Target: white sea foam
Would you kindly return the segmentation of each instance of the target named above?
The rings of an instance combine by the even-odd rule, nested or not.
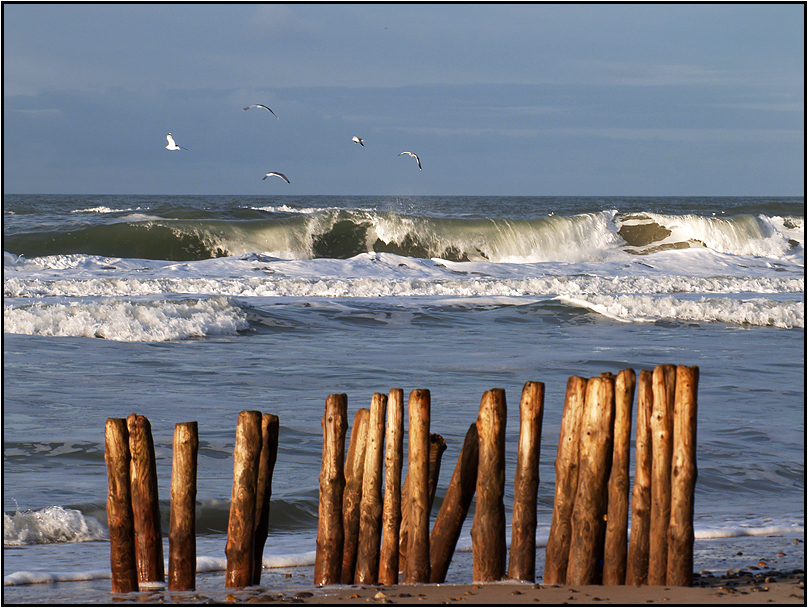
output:
[[[84,515],[79,511],[58,506],[52,506],[37,510],[27,510],[10,513],[4,513],[3,523],[4,539],[4,546],[14,546],[32,544],[77,542],[83,542],[107,539],[106,530],[99,521],[92,517]]]
[[[156,341],[177,340],[216,335],[235,335],[240,331],[248,328],[246,315],[240,307],[227,298],[216,296],[197,300],[139,302],[118,300],[62,303],[47,303],[39,302],[29,305],[4,307],[4,332],[32,335],[53,336],[91,337],[125,341]]]
[[[759,298],[741,301],[730,298],[701,298],[697,300],[678,298],[672,296],[656,297],[647,295],[637,296],[632,295],[606,296],[591,295],[584,298],[561,297],[560,299],[571,304],[587,308],[612,319],[628,322],[642,322],[663,319],[698,322],[719,322],[743,325],[768,326],[783,328],[804,328],[804,301],[781,301]]]

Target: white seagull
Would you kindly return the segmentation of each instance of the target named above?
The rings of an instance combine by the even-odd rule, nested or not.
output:
[[[187,148],[180,146],[178,146],[175,142],[171,133],[170,133],[166,136],[168,143],[169,144],[165,147],[169,150],[178,150],[182,149],[187,150]]]
[[[269,172],[261,179],[264,180],[271,176],[276,176],[282,179],[288,183],[291,183],[289,179],[283,174],[278,172]]]
[[[355,143],[359,143],[363,148],[364,146],[364,140],[358,137],[359,136],[354,136],[353,135],[352,140]]]
[[[419,157],[414,153],[407,151],[403,151],[405,152],[401,152],[398,156],[406,154],[411,156],[415,158],[418,164],[419,168],[420,171],[422,169]]]
[[[268,107],[262,104],[253,104],[242,109],[245,110],[245,111],[255,107],[262,108],[266,109],[267,110],[271,113],[277,118],[278,118],[276,114]]]

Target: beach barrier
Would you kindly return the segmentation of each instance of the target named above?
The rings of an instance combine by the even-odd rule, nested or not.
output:
[[[474,495],[477,502],[471,530],[474,582],[498,581],[506,577],[505,446],[507,408],[504,388],[494,388],[483,393],[477,418],[469,428],[431,533],[430,519],[446,443],[441,435],[430,432],[432,394],[424,388],[411,391],[408,402],[408,472],[402,485],[404,409],[402,388],[372,395],[370,407],[356,411],[346,458],[347,394],[328,395],[322,420],[323,438],[314,585],[353,584],[443,583]],[[636,375],[631,368],[590,378],[574,376],[568,380],[555,463],[555,488],[543,583],[692,586],[694,497],[696,478],[696,430],[699,367],[661,365]],[[113,592],[120,593],[165,587],[155,455],[150,423],[145,417],[133,413],[126,419],[107,418],[105,430],[105,455],[109,484],[107,507]],[[241,411],[238,417],[234,450],[234,471],[226,548],[226,588],[260,585],[263,552],[268,534],[272,479],[278,451],[279,418],[256,411]],[[544,406],[544,383],[526,382],[521,395],[508,579],[535,582],[536,537],[540,447]],[[169,543],[169,590],[194,590],[196,565],[195,515],[198,430],[196,421],[174,426]],[[631,493],[630,458],[632,415],[635,387],[637,394],[634,479]]]
[[[112,589],[116,593],[165,588],[165,579],[155,454],[150,422],[145,416],[132,414],[126,419],[108,418],[105,429],[105,459],[108,471],[109,488],[107,501]],[[278,416],[252,411],[239,413],[234,454],[234,481],[228,525],[226,587],[241,587],[260,584],[263,549],[267,539],[272,478],[277,457],[279,422]],[[168,590],[195,590],[196,564],[196,482],[199,439],[197,421],[175,424],[171,486],[168,576]]]
[[[553,514],[546,552],[544,580],[545,584],[614,584],[691,586],[693,574],[693,503],[696,475],[695,439],[698,367],[659,365],[651,372],[641,370],[638,383],[635,472],[631,504],[631,536],[628,535],[629,455],[632,402],[636,379],[633,370],[623,370],[615,377],[610,374],[588,379],[572,377],[568,382],[556,461],[556,483]]]

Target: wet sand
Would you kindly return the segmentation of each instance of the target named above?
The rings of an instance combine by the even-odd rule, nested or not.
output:
[[[432,605],[437,604],[460,605],[545,604],[555,605],[570,604],[588,605],[599,604],[628,605],[644,604],[697,605],[714,604],[737,605],[787,604],[805,605],[804,571],[759,574],[742,572],[720,576],[706,575],[695,576],[693,587],[641,586],[604,586],[600,585],[566,586],[509,582],[461,584],[374,586],[369,585],[331,586],[286,595],[273,593],[257,588],[235,590],[225,598],[225,603],[296,603],[330,605],[366,605],[379,604]]]

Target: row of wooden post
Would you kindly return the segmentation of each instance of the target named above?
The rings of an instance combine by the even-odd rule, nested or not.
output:
[[[112,589],[116,594],[165,587],[165,575],[155,453],[149,419],[133,413],[127,419],[108,418],[105,430],[105,458],[108,471],[109,489],[107,503]],[[239,413],[234,454],[234,477],[226,548],[227,564],[226,587],[249,586],[260,582],[263,549],[267,538],[272,477],[277,456],[279,421],[278,416],[252,411]],[[196,570],[196,486],[198,445],[198,422],[175,424],[171,486],[168,577],[168,590],[195,590]]]
[[[640,372],[639,382],[631,369],[594,378],[569,378],[557,452],[554,508],[546,551],[544,578],[546,584],[692,585],[694,495],[696,476],[697,367],[662,365]],[[314,584],[397,584],[400,570],[406,583],[443,582],[472,498],[477,495],[472,531],[473,580],[496,581],[505,577],[506,552],[504,495],[506,406],[504,389],[493,389],[484,393],[476,423],[470,427],[430,536],[429,520],[444,443],[440,435],[430,434],[430,392],[416,389],[409,396],[408,474],[401,490],[403,390],[394,388],[388,397],[375,393],[369,411],[361,408],[355,416],[347,460],[343,455],[347,428],[347,395],[329,395],[322,422],[324,437]],[[544,396],[544,384],[528,381],[522,392],[510,555],[508,579],[534,581],[538,468]],[[629,501],[631,425],[635,386],[638,391],[633,495]],[[384,498],[380,507],[382,470],[384,469]],[[631,506],[631,536],[628,540],[629,502]],[[387,441],[382,459],[382,435]]]
[[[622,370],[616,378],[610,374],[588,379],[572,376],[568,382],[555,468],[556,478],[553,516],[546,551],[544,584],[692,585],[694,492],[696,479],[696,430],[698,367],[659,365],[652,371],[641,370],[638,381],[632,369]],[[636,381],[638,387],[634,482],[631,499],[631,534],[629,540],[629,453],[632,405]]]
[[[320,479],[320,498],[314,581],[317,586],[332,584],[398,584],[400,571],[406,583],[443,583],[473,496],[478,496],[472,531],[475,580],[486,581],[500,580],[505,574],[506,551],[504,493],[506,400],[503,388],[484,392],[476,423],[470,426],[444,499],[430,534],[430,518],[445,442],[439,434],[430,433],[431,399],[429,390],[413,390],[408,400],[408,471],[402,487],[401,480],[403,453],[403,389],[393,389],[388,396],[374,393],[369,411],[361,407],[355,415],[347,457],[344,450],[347,431],[347,395],[330,395],[326,401],[323,419],[323,455]],[[535,581],[535,550],[538,467],[544,395],[544,384],[530,381],[524,387],[520,404],[520,433],[513,518],[513,530],[508,577]],[[355,512],[361,513],[358,528]]]

